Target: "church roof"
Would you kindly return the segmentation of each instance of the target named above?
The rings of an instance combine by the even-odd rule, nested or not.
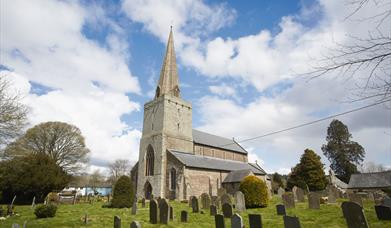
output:
[[[266,174],[264,170],[258,166],[250,163],[236,161],[228,160],[212,157],[197,155],[192,154],[173,150],[169,150],[169,152],[183,164],[186,166],[196,168],[207,169],[227,171],[242,170],[251,170],[255,174],[262,174],[262,175]]]
[[[239,170],[231,171],[226,177],[222,183],[233,183],[240,182],[246,177],[252,174],[253,174],[250,169],[245,169],[247,170]]]
[[[243,148],[236,142],[232,139],[230,139],[219,136],[214,135],[197,130],[193,129],[193,139],[194,143],[213,147],[217,148],[221,148],[223,149],[241,153],[243,154],[247,154],[247,151]]]
[[[349,189],[360,189],[381,188],[390,188],[391,186],[391,171],[384,171],[386,172],[365,173],[352,174],[350,178],[350,180],[348,186]]]

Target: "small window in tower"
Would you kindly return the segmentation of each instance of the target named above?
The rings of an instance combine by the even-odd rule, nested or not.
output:
[[[170,172],[170,178],[171,176],[170,181],[170,188],[171,190],[175,190],[176,188],[176,178],[177,180],[176,176],[176,172],[175,168],[172,168]]]
[[[180,123],[177,123],[178,130],[180,130]]]

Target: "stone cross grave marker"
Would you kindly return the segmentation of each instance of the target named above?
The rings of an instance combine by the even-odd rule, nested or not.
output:
[[[277,216],[278,215],[286,215],[286,213],[285,206],[283,204],[280,204],[276,205]]]
[[[153,224],[157,224],[158,220],[158,204],[156,200],[155,199],[151,199],[150,202],[149,214],[150,218],[150,223]]]
[[[376,205],[375,208],[376,214],[378,219],[381,220],[391,220],[391,208],[386,206],[380,205]]]
[[[114,216],[114,228],[121,228],[121,218],[118,216]]]
[[[215,228],[225,228],[225,225],[224,216],[220,214],[216,214],[218,215],[215,215]]]
[[[361,196],[357,194],[353,193],[348,193],[348,197],[351,202],[354,202],[358,204],[362,207],[363,204]]]
[[[160,223],[163,224],[168,224],[169,216],[169,208],[168,201],[166,199],[162,198],[161,200],[160,198],[159,209],[159,215]]]
[[[243,193],[241,191],[237,191],[235,194],[235,209],[240,212],[242,212],[246,210],[245,202],[245,198]]]
[[[217,213],[217,207],[214,205],[210,205],[210,214],[211,216],[215,216]]]
[[[243,221],[241,216],[237,213],[236,213],[232,216],[231,221],[231,228],[241,228],[245,227],[243,225]]]
[[[181,222],[187,222],[188,220],[188,212],[184,210],[182,210],[181,213]]]
[[[283,203],[286,208],[295,208],[295,203],[293,194],[289,192],[287,192],[282,195],[282,197]]]
[[[285,215],[283,218],[284,223],[284,227],[287,228],[301,228],[300,222],[298,217],[294,216],[289,216]]]
[[[199,213],[199,202],[197,197],[193,196],[191,200],[191,205],[193,214],[194,213]]]
[[[233,212],[232,205],[228,203],[224,203],[222,206],[222,208],[223,214],[225,218],[231,218],[233,214]]]
[[[309,192],[308,197],[309,209],[320,209],[320,194],[315,192]]]
[[[343,213],[343,215],[345,218],[348,228],[368,228],[368,224],[364,213],[362,207],[358,204],[354,202],[343,202],[341,206]]]
[[[210,195],[206,193],[202,193],[204,194],[201,194],[201,208],[204,209],[208,209],[210,206],[211,200],[209,196]]]
[[[130,226],[130,228],[141,228],[142,227],[140,223],[141,222],[135,221],[133,221]]]
[[[262,222],[261,215],[259,214],[249,214],[249,227],[252,228],[262,228]]]

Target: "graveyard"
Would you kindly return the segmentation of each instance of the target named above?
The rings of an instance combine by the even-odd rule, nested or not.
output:
[[[129,227],[132,221],[138,221],[142,227],[215,227],[215,217],[211,216],[209,209],[202,209],[201,204],[198,213],[193,213],[191,208],[187,202],[169,201],[169,205],[173,207],[173,219],[168,221],[168,225],[158,223],[151,225],[149,217],[149,203],[147,201],[144,208],[139,200],[137,207],[136,215],[132,215],[132,208],[125,208],[121,209],[111,208],[102,208],[103,202],[87,203],[80,203],[73,205],[59,205],[56,217],[52,218],[36,219],[31,205],[19,206],[15,206],[16,215],[3,221],[0,221],[0,227],[10,227],[15,223],[22,225],[26,222],[26,227],[114,227],[114,216],[118,216],[121,220],[121,227]],[[319,209],[309,209],[307,197],[304,202],[295,202],[295,208],[286,208],[286,214],[292,216],[298,216],[302,227],[347,227],[340,204],[348,199],[337,199],[336,204],[321,204]],[[242,217],[244,226],[249,228],[249,214],[260,214],[263,227],[284,227],[283,217],[277,214],[276,205],[282,203],[280,197],[274,196],[271,200],[269,206],[265,208],[248,209],[243,212],[238,213]],[[365,215],[370,228],[383,227],[391,227],[391,221],[379,220],[376,216],[373,200],[363,200],[363,206]],[[188,211],[188,222],[181,222],[181,211]],[[225,217],[225,227],[231,227],[231,219]],[[222,215],[221,208],[216,211]],[[236,213],[235,208],[232,212]]]

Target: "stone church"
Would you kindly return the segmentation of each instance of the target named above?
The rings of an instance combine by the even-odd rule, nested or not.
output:
[[[241,180],[248,175],[254,175],[267,182],[270,188],[270,181],[264,170],[256,163],[248,163],[248,153],[241,145],[234,140],[199,131],[192,128],[192,105],[181,98],[180,93],[179,80],[174,47],[173,34],[171,30],[169,37],[165,55],[154,99],[144,104],[144,115],[142,137],[140,143],[139,160],[132,170],[132,179],[136,184],[137,198],[161,197],[180,200],[187,199],[192,195],[199,196],[203,193],[208,193],[216,196],[219,188],[223,187],[229,192],[236,191]]]

